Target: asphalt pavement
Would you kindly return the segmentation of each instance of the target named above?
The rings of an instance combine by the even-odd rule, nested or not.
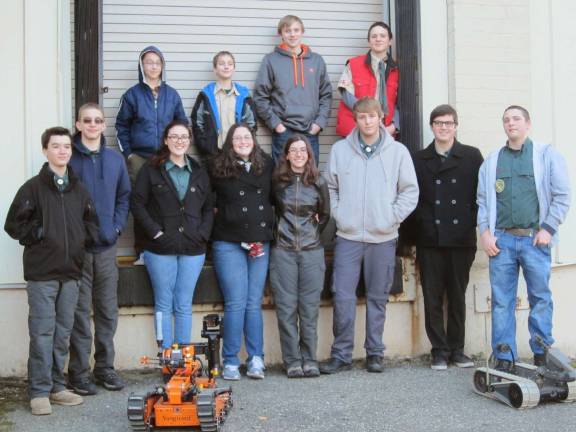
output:
[[[388,362],[383,374],[369,374],[359,362],[353,370],[319,378],[289,379],[278,369],[269,370],[265,380],[257,381],[242,377],[241,381],[232,383],[234,406],[221,432],[249,432],[260,431],[303,432],[392,431],[397,432],[476,431],[532,432],[539,431],[576,431],[576,404],[548,403],[527,411],[519,411],[473,393],[473,369],[459,369],[451,366],[447,371],[433,371],[421,359],[408,362]],[[54,406],[52,416],[32,417],[25,401],[11,404],[0,423],[0,430],[26,432],[60,431],[64,432],[119,431],[131,431],[126,414],[126,403],[129,392],[146,393],[162,382],[158,371],[148,372],[121,372],[128,385],[122,392],[109,392],[100,388],[98,395],[85,398],[85,404],[75,407]]]

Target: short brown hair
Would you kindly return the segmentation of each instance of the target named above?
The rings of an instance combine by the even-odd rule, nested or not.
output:
[[[450,105],[446,104],[442,104],[433,109],[430,115],[429,124],[432,125],[434,120],[439,117],[446,115],[451,115],[455,124],[458,124],[458,115],[455,109]]]
[[[232,53],[228,51],[220,51],[213,57],[213,61],[212,61],[214,69],[215,68],[216,68],[218,61],[221,57],[228,56],[232,58],[235,67],[235,59]]]
[[[99,110],[103,117],[105,116],[105,115],[103,110],[99,104],[93,102],[89,102],[84,104],[78,109],[77,115],[77,119],[78,121],[81,117],[81,113],[85,110],[90,109],[94,109]]]
[[[363,97],[354,104],[353,109],[355,119],[358,113],[364,113],[377,112],[381,118],[384,114],[380,102],[374,98],[368,97]]]
[[[526,121],[530,122],[530,115],[527,109],[521,106],[517,105],[512,105],[510,106],[509,106],[505,109],[503,114],[505,114],[507,111],[515,109],[515,110],[519,110]]]
[[[286,15],[278,22],[277,31],[278,35],[281,35],[283,29],[288,26],[292,25],[295,22],[299,23],[302,29],[303,34],[304,32],[304,25],[302,21],[298,16],[292,15]]]
[[[70,131],[66,128],[58,126],[46,129],[43,133],[41,137],[41,143],[43,149],[47,149],[49,141],[52,136],[67,136],[72,143],[72,137]]]

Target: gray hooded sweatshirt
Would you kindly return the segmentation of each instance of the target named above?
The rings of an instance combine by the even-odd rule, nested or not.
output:
[[[381,141],[374,154],[369,158],[362,151],[359,140],[359,132],[356,127],[346,138],[335,143],[331,149],[325,173],[330,194],[332,215],[336,222],[338,236],[349,240],[370,243],[381,243],[397,238],[399,225],[415,208],[418,202],[419,190],[415,171],[410,153],[404,145],[396,141],[381,126],[380,131]]]
[[[302,132],[308,132],[313,122],[322,128],[326,126],[330,111],[332,96],[332,87],[327,72],[325,63],[321,56],[312,52],[308,46],[302,44],[303,52],[298,56],[293,55],[290,50],[278,45],[273,52],[266,55],[263,60],[255,84],[253,98],[258,116],[272,130],[281,123],[288,128]]]

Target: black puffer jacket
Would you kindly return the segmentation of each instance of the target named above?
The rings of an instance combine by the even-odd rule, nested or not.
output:
[[[213,222],[213,207],[211,197],[211,187],[207,172],[199,163],[189,158],[192,168],[185,197],[180,202],[177,191],[164,165],[157,167],[148,163],[142,167],[132,192],[131,209],[134,217],[140,224],[146,233],[146,237],[142,241],[143,248],[159,255],[200,255],[206,252],[206,243],[210,236]],[[164,234],[154,240],[154,238],[161,230]]]
[[[320,234],[330,219],[330,203],[329,194],[326,182],[323,177],[319,176],[315,184],[308,186],[302,183],[300,176],[295,175],[290,183],[281,182],[274,184],[274,194],[277,218],[277,224],[275,232],[275,247],[292,250],[309,250],[322,247],[320,239]]]
[[[25,281],[40,281],[57,280],[62,281],[77,280],[81,278],[86,245],[91,246],[99,238],[98,221],[94,206],[88,192],[79,181],[72,169],[68,167],[69,183],[61,193],[54,183],[54,174],[46,162],[39,174],[26,182],[19,190],[8,212],[4,231],[25,246],[23,257]]]

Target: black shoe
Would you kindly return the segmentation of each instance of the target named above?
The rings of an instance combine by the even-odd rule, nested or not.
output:
[[[72,390],[75,393],[82,396],[89,396],[97,394],[97,390],[95,384],[88,378],[82,378],[84,379],[72,380],[68,381],[68,388]]]
[[[124,383],[118,375],[114,369],[108,369],[101,372],[94,372],[95,383],[102,386],[106,389],[112,391],[116,391],[120,390],[124,388]]]
[[[346,363],[336,358],[330,358],[328,361],[321,363],[319,369],[322,374],[333,374],[342,371],[351,369],[351,363]]]
[[[303,369],[303,373],[305,377],[316,377],[320,376],[320,371],[318,366],[316,362],[305,362],[302,368]]]
[[[377,373],[381,373],[384,371],[383,360],[382,356],[376,355],[369,355],[366,359],[366,368],[368,372]]]
[[[509,373],[513,373],[513,365],[511,361],[502,359],[497,359],[496,362],[494,369],[501,372]]]
[[[533,363],[534,365],[538,367],[545,366],[546,364],[546,354],[534,354]]]
[[[452,363],[458,367],[463,368],[467,368],[474,367],[474,363],[472,359],[461,352],[453,352],[450,358],[451,363]]]
[[[446,359],[446,356],[441,354],[432,354],[431,359],[431,366],[430,364],[431,369],[436,370],[446,370],[448,367],[448,363]]]

